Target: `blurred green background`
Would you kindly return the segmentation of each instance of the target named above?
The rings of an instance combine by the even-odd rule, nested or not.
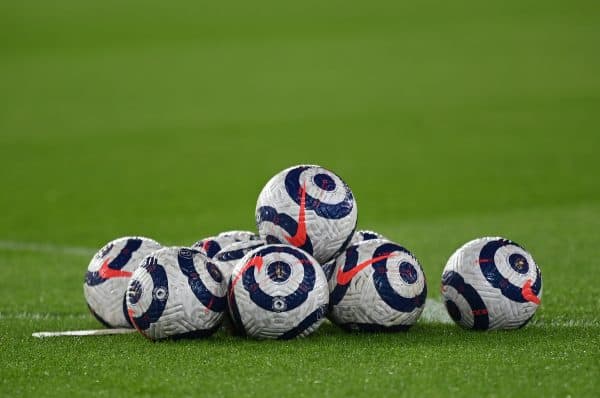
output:
[[[302,162],[316,162],[337,171],[354,188],[360,209],[360,224],[366,226],[426,218],[595,201],[599,199],[597,147],[600,142],[600,35],[598,2],[525,1],[484,4],[474,1],[372,2],[223,2],[219,4],[151,1],[62,2],[2,2],[0,6],[0,162],[4,191],[0,198],[3,215],[0,238],[97,246],[117,235],[140,232],[175,244],[225,229],[252,227],[255,199],[265,181],[283,167]]]
[[[315,396],[309,384],[326,374],[329,381],[321,385],[320,395],[451,395],[594,395],[598,394],[600,283],[596,268],[600,235],[600,2],[587,0],[478,2],[473,0],[404,2],[398,1],[209,2],[26,0],[0,2],[0,352],[0,395],[124,395],[157,393],[191,395],[200,389],[214,396],[243,395],[271,386],[264,396]],[[451,252],[467,240],[484,235],[505,235],[530,249],[544,272],[544,299],[532,326],[512,334],[469,334],[449,325],[423,320],[408,335],[351,337],[330,326],[305,341],[283,346],[249,343],[220,335],[209,341],[149,346],[137,336],[99,340],[58,340],[40,342],[29,337],[32,331],[100,327],[86,312],[80,284],[91,252],[121,235],[146,235],[166,244],[187,244],[228,229],[254,229],[254,209],[258,193],[267,180],[281,169],[299,163],[318,163],[339,173],[353,189],[359,207],[359,227],[377,230],[409,247],[421,261],[428,277],[429,299],[439,304],[437,286],[443,265]],[[184,384],[173,382],[179,374],[191,375],[190,361],[200,356],[203,379]],[[170,371],[156,368],[154,362],[172,359]],[[293,363],[304,369],[304,380],[289,372]],[[141,381],[136,387],[122,378],[123,371]],[[255,373],[248,363],[270,369],[265,373]],[[511,384],[498,382],[509,373]]]

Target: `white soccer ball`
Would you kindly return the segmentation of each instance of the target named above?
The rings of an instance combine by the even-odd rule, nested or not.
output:
[[[332,172],[319,166],[309,165],[299,165],[287,169],[277,174],[265,185],[258,198],[256,209],[256,220],[260,237],[270,243],[280,243],[289,244],[300,248],[312,255],[319,263],[323,264],[339,254],[348,244],[353,235],[357,219],[357,207],[352,192],[342,179]]]
[[[194,243],[191,247],[192,249],[197,250],[208,256],[209,258],[213,258],[217,253],[230,244],[237,242],[246,242],[260,239],[256,233],[248,231],[238,230],[221,232],[220,234],[202,239]]]
[[[223,275],[225,280],[228,281],[231,275],[233,270],[240,260],[249,252],[259,247],[263,246],[267,243],[262,240],[251,240],[247,241],[242,241],[233,243],[220,250],[213,258],[214,262],[219,268]]]
[[[126,312],[125,295],[129,280],[133,272],[139,265],[143,258],[162,247],[159,243],[151,239],[143,237],[122,237],[109,242],[93,256],[88,266],[83,285],[84,296],[91,313],[104,325],[111,328],[122,327],[132,327]]]
[[[169,247],[160,250],[145,258],[142,265],[134,272],[127,289],[126,300],[129,317],[137,330],[150,339],[193,337],[206,337],[215,332],[220,326],[226,307],[226,284],[220,271],[203,253],[187,248]]]
[[[240,334],[260,339],[288,339],[306,336],[316,330],[325,318],[328,304],[328,290],[324,273],[315,259],[302,250],[291,246],[275,244],[263,246],[248,253],[235,268],[230,279],[227,298],[232,321]]]
[[[335,268],[329,281],[330,299],[330,320],[348,330],[367,331],[396,331],[405,330],[415,323],[423,311],[427,293],[426,280],[422,268],[416,258],[405,248],[388,240],[374,239],[350,246],[336,261]]]
[[[354,233],[352,240],[351,238],[350,246],[351,245],[356,244],[366,240],[381,239],[390,240],[381,234],[370,230],[359,230]]]
[[[464,328],[481,330],[504,329],[514,329],[524,326],[533,316],[540,303],[542,291],[542,280],[541,273],[530,253],[514,242],[500,237],[486,237],[470,241],[457,250],[449,259],[443,271],[441,290],[445,305],[452,319]]]

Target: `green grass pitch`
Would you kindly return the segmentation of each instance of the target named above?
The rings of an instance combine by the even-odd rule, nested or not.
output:
[[[0,396],[153,396],[260,397],[537,396],[600,396],[600,275],[598,271],[600,239],[600,8],[596,1],[502,1],[494,5],[472,0],[407,2],[391,1],[216,2],[98,1],[0,1]],[[282,342],[251,342],[220,332],[206,340],[152,343],[137,335],[34,339],[32,331],[100,328],[85,307],[81,282],[91,254],[107,241],[122,235],[143,234],[169,245],[188,245],[196,240],[228,229],[253,229],[255,200],[263,184],[279,170],[297,163],[319,163],[339,173],[354,190],[359,210],[359,227],[378,231],[402,243],[419,257],[429,281],[427,312],[408,333],[350,335],[327,323],[307,339]],[[438,289],[442,269],[449,255],[465,241],[485,235],[502,235],[525,245],[541,267],[544,280],[542,304],[533,321],[521,331],[477,333],[462,330],[445,319]]]

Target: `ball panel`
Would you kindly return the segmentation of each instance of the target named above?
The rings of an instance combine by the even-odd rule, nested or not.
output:
[[[299,166],[288,169],[284,182],[286,191],[289,196],[299,207],[304,200],[306,209],[311,210],[319,217],[327,219],[334,219],[338,220],[347,217],[352,211],[354,207],[354,201],[352,193],[346,184],[336,175],[330,171],[318,166]],[[323,182],[328,183],[325,187],[316,183],[322,184]]]
[[[212,310],[218,312],[224,312],[226,305],[223,293],[223,278],[220,271],[207,258],[203,258],[201,262],[197,267],[194,261],[194,255],[198,257],[202,256],[197,252],[185,248],[181,248],[177,254],[177,263],[181,272],[187,279],[188,285],[195,297],[208,310]]]
[[[250,231],[236,230],[220,232],[218,235],[209,237],[196,241],[191,247],[191,249],[201,252],[210,258],[212,258],[224,248],[236,242],[246,242],[260,239],[258,235]]]
[[[151,256],[147,256],[140,268],[136,270],[128,286],[127,294],[128,304],[128,311],[129,317],[132,323],[138,330],[146,335],[144,331],[150,328],[150,325],[155,323],[163,316],[169,295],[169,287],[167,273],[163,265],[159,264],[157,257]]]
[[[492,286],[501,291],[502,295],[513,301],[522,303],[530,301],[528,298],[524,297],[523,289],[529,280],[529,286],[532,293],[536,296],[541,287],[541,278],[539,271],[530,255],[523,249],[509,240],[503,239],[490,240],[481,248],[478,260],[482,274],[485,278]],[[527,271],[517,270],[510,264],[510,259],[510,258],[522,258],[527,265]],[[532,284],[531,285],[531,281],[536,281]],[[532,264],[531,268],[528,264]]]
[[[251,240],[249,241],[232,243],[224,248],[215,255],[213,259],[221,272],[225,280],[229,279],[234,268],[241,259],[249,252],[266,244],[265,240]]]
[[[261,238],[265,240],[270,244],[287,243],[291,244],[292,237],[297,237],[302,234],[302,240],[296,239],[293,245],[300,248],[310,254],[314,254],[313,244],[310,237],[304,233],[300,234],[299,222],[289,215],[285,213],[281,213],[275,208],[271,206],[261,206],[256,209],[257,215],[257,224]]]
[[[454,312],[449,313],[452,318],[462,326],[466,328],[471,328],[479,330],[485,330],[489,328],[488,309],[478,292],[473,286],[465,282],[464,278],[457,271],[447,271],[443,274],[442,281],[442,292],[445,302],[446,308],[450,309]],[[460,314],[455,313],[458,310]]]
[[[389,240],[388,238],[377,232],[370,230],[359,230],[355,232],[354,233],[350,241],[350,245],[357,244],[363,241],[367,240],[380,239]]]
[[[278,339],[283,340],[291,339],[299,337],[304,337],[308,335],[318,328],[323,321],[324,321],[328,306],[326,304],[319,307],[314,311],[304,318],[298,325],[287,331],[277,337]]]

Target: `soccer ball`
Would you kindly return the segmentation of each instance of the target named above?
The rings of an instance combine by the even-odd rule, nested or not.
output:
[[[289,168],[275,175],[263,188],[258,198],[256,209],[256,220],[260,237],[270,243],[286,243],[300,248],[312,255],[322,265],[338,254],[347,246],[353,235],[357,219],[357,207],[352,192],[342,179],[332,172],[319,166],[309,165],[301,165]]]
[[[88,266],[83,285],[84,296],[91,313],[103,324],[108,327],[131,327],[125,306],[125,294],[130,277],[143,258],[162,247],[159,243],[151,239],[143,237],[122,237],[109,242],[93,256]]]
[[[160,250],[145,258],[142,264],[134,273],[129,283],[126,295],[128,314],[134,326],[145,336],[153,340],[166,338],[199,337],[209,336],[219,328],[226,308],[226,285],[222,275],[217,266],[201,253],[187,248],[169,247]]]
[[[242,231],[234,230],[220,233],[216,236],[205,238],[194,243],[191,248],[197,250],[211,258],[212,258],[221,250],[225,247],[233,243],[251,241],[260,239],[258,235],[249,231]]]
[[[350,245],[356,244],[366,240],[380,239],[389,240],[386,237],[379,233],[369,230],[360,230],[355,232],[351,240]]]
[[[267,243],[262,240],[250,240],[248,241],[244,241],[232,243],[221,250],[213,257],[215,263],[219,268],[223,275],[225,280],[228,281],[234,268],[241,259],[249,252],[259,247],[263,246]]]
[[[445,305],[452,319],[464,328],[481,330],[504,329],[515,329],[523,326],[531,319],[540,303],[542,291],[542,279],[540,270],[529,253],[515,242],[499,237],[485,237],[468,242],[456,251],[449,259],[444,269],[442,277],[441,291]]]
[[[367,331],[396,331],[405,330],[415,323],[423,311],[427,293],[425,276],[417,259],[405,248],[388,240],[374,239],[350,246],[336,261],[335,268],[329,281],[330,299],[330,320],[348,330]]]
[[[263,246],[250,252],[239,261],[231,276],[227,294],[230,313],[235,327],[241,334],[260,339],[288,339],[307,336],[318,328],[325,318],[328,304],[328,290],[324,273],[315,259],[302,250],[291,246],[275,244]]]

